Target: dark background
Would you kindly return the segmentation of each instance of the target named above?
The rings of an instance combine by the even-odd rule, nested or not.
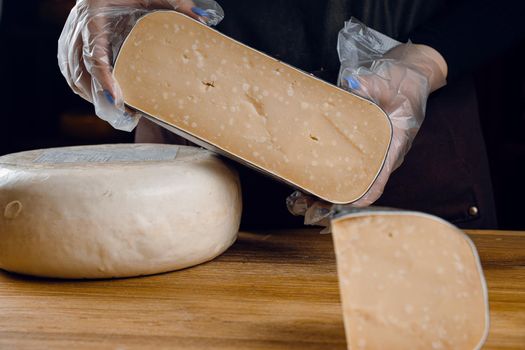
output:
[[[1,81],[0,136],[0,155],[31,149],[72,145],[127,142],[133,142],[133,134],[115,130],[95,116],[92,105],[71,92],[58,68],[56,57],[58,38],[68,13],[75,1],[69,0],[38,0],[26,1],[4,0],[0,29],[0,77]],[[487,146],[496,201],[499,227],[503,229],[525,229],[525,217],[523,201],[525,193],[525,42],[477,70],[476,75],[479,107]],[[479,50],[491,49],[488,42],[486,47]]]

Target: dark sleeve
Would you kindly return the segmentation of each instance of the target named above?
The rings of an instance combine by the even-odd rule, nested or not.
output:
[[[466,0],[458,3],[451,2],[447,10],[439,16],[419,27],[410,34],[411,41],[418,44],[424,44],[432,47],[442,54],[447,62],[449,70],[448,80],[453,80],[466,73],[470,72],[525,39],[525,0]]]

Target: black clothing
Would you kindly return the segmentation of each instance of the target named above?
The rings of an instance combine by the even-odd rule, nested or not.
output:
[[[353,16],[372,28],[402,42],[411,41],[431,46],[441,53],[447,62],[449,70],[448,81],[452,81],[473,70],[525,38],[525,26],[521,23],[525,14],[525,1],[516,0],[428,0],[284,0],[254,1],[220,0],[227,17],[217,28],[238,40],[302,69],[310,72],[321,71],[321,76],[329,81],[334,81],[339,68],[339,63],[336,50],[337,34],[346,20]]]
[[[410,35],[410,39],[415,43],[420,43],[428,45],[440,52],[449,65],[448,80],[452,81],[467,73],[471,72],[482,64],[499,55],[506,50],[519,43],[525,38],[525,26],[522,22],[525,15],[525,1],[521,0],[465,0],[461,1],[451,1],[445,11],[415,29]]]

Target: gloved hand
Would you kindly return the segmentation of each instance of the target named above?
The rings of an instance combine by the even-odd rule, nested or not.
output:
[[[384,165],[375,182],[364,196],[350,205],[357,207],[369,206],[379,198],[392,172],[401,165],[424,119],[427,99],[430,93],[438,89],[446,84],[447,64],[441,55],[431,47],[409,43],[402,44],[367,27],[352,18],[339,33],[338,50],[341,63],[338,85],[376,103],[388,114],[393,126],[393,138]],[[305,224],[321,224],[330,215],[332,206],[315,200],[296,191],[287,200],[288,209],[295,215],[305,215]]]
[[[75,93],[94,104],[96,114],[117,129],[130,131],[137,125],[139,117],[138,113],[127,111],[124,105],[120,88],[112,75],[112,68],[113,62],[124,40],[138,19],[148,12],[155,10],[175,10],[183,13],[209,25],[216,25],[225,17],[222,9],[214,0],[77,0],[66,22],[58,42],[58,61],[60,70]]]

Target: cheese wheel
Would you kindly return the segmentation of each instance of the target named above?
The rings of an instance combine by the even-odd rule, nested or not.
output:
[[[185,15],[174,12],[159,11],[149,14],[139,20],[123,44],[115,64],[114,75],[120,86],[126,104],[143,112],[160,125],[198,144],[224,154],[302,190],[334,203],[349,203],[357,200],[365,194],[374,182],[383,165],[391,140],[392,130],[389,118],[378,106],[369,101],[320,80],[233,40]]]
[[[241,215],[241,193],[237,175],[212,153],[195,147],[139,144],[123,144],[49,149],[24,152],[0,157],[0,268],[17,273],[58,278],[98,278],[125,277],[158,273],[189,267],[212,259],[226,250],[236,239]]]
[[[475,246],[463,232],[441,219],[423,213],[396,211],[365,211],[342,213],[331,222],[336,256],[348,349],[460,349],[469,350],[482,348],[489,328],[488,301],[486,285]]]

